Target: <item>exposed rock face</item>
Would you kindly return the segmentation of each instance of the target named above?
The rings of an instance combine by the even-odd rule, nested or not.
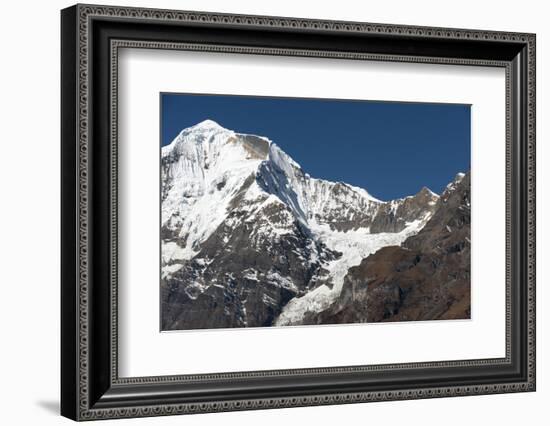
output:
[[[316,315],[309,315],[305,322],[312,324],[423,320],[444,319],[470,319],[470,174],[463,175],[458,175],[454,182],[449,184],[439,200],[435,213],[422,230],[415,235],[410,237],[400,246],[385,247],[363,260],[360,265],[350,268],[344,280],[343,288],[338,299],[326,310]]]
[[[434,207],[439,197],[427,188],[425,186],[420,192],[413,196],[407,197],[401,200],[397,200],[386,203],[378,210],[371,223],[370,228],[370,233],[389,232],[399,232],[406,228],[408,223],[415,221],[425,210],[427,206]]]
[[[161,162],[162,197],[161,232],[161,326],[163,330],[245,327],[300,324],[324,310],[340,297],[344,278],[350,267],[359,264],[362,259],[388,245],[398,245],[422,228],[437,209],[439,196],[424,188],[414,196],[388,202],[379,201],[363,189],[340,182],[336,183],[310,177],[302,168],[276,145],[264,137],[236,133],[208,120],[182,131],[170,145],[163,147]]]

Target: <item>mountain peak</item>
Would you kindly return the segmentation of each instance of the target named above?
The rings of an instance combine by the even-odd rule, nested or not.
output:
[[[439,197],[439,195],[435,193],[427,187],[425,186],[423,186],[419,192],[418,191],[417,195],[425,195],[431,197]]]
[[[217,129],[228,130],[215,121],[210,119],[206,119],[202,121],[193,126],[192,127],[192,128],[197,129],[201,128],[206,129]]]
[[[192,126],[187,127],[181,130],[179,134],[180,137],[192,134],[205,134],[228,133],[235,133],[231,130],[225,128],[215,121],[210,119],[206,119]]]
[[[454,182],[458,183],[465,177],[465,173],[461,172],[457,173],[454,179]]]
[[[186,149],[185,146],[194,145],[199,145],[206,141],[209,142],[213,142],[216,137],[219,136],[223,137],[224,134],[230,135],[234,133],[234,132],[223,127],[213,120],[209,119],[206,119],[192,126],[184,128],[179,132],[177,136],[173,139],[171,143],[162,147],[162,156],[168,155],[174,152],[180,152]]]

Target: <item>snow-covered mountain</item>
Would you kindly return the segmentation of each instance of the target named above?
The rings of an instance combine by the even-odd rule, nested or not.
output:
[[[327,324],[400,321],[413,321],[463,319],[471,319],[471,293],[470,278],[471,232],[470,173],[459,173],[443,192],[438,200],[436,210],[426,225],[416,234],[406,239],[401,246],[384,247],[348,270],[339,296],[331,305],[322,311],[308,312],[302,320],[302,324]]]
[[[162,329],[216,328],[300,324],[305,314],[324,310],[339,296],[346,273],[364,258],[385,246],[399,245],[408,237],[417,233],[433,215],[439,197],[426,188],[413,196],[387,202],[372,197],[366,190],[340,182],[332,182],[311,177],[287,154],[266,137],[236,133],[222,127],[213,121],[207,120],[181,132],[161,153],[162,204],[161,219],[162,269],[161,273]]]

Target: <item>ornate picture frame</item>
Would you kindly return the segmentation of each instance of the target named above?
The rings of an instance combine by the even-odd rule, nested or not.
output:
[[[331,404],[535,391],[535,34],[316,20],[88,5],[77,5],[61,11],[62,89],[61,153],[62,231],[61,333],[62,337],[61,414],[74,420],[88,420]],[[499,67],[506,71],[506,177],[506,248],[506,357],[463,360],[258,371],[140,377],[119,377],[117,268],[118,250],[117,98],[119,48],[136,48],[378,61]]]

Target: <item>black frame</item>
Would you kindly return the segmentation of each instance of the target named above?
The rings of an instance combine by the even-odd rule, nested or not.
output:
[[[535,391],[535,35],[528,34],[252,16],[82,5],[76,5],[61,12],[62,83],[61,150],[62,233],[61,334],[61,414],[75,420],[144,416],[404,399],[526,391]],[[497,66],[507,68],[507,174],[507,231],[507,356],[501,359],[476,360],[370,366],[331,367],[314,369],[212,374],[208,375],[119,378],[117,366],[117,312],[116,261],[117,239],[116,207],[117,197],[116,126],[117,48],[140,47],[150,48],[210,50],[273,55],[291,55],[410,62]]]

